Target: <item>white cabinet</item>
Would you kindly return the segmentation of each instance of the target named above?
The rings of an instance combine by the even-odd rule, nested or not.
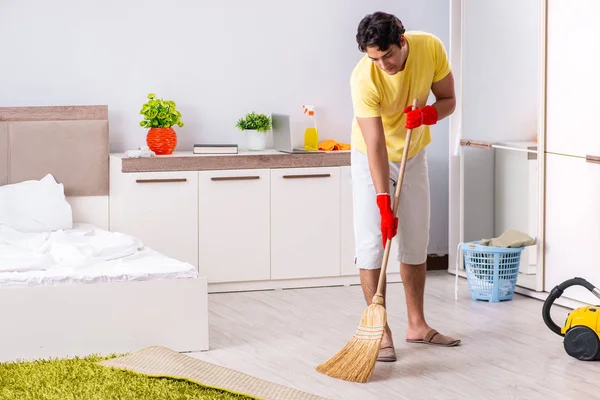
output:
[[[584,159],[568,156],[548,154],[546,163],[545,274],[545,290],[549,291],[556,285],[570,278],[581,277],[596,285],[600,285],[600,268],[597,263],[598,251],[600,244],[600,164],[589,163]],[[571,286],[562,296],[593,304],[598,302],[597,298],[584,288]]]
[[[356,282],[359,271],[354,264],[354,238],[351,166],[296,167],[264,167],[209,170],[191,164],[189,156],[181,156],[175,167],[184,170],[167,172],[152,172],[160,168],[173,168],[172,160],[128,160],[124,163],[121,155],[112,155],[110,159],[110,230],[123,232],[140,238],[144,244],[165,255],[194,265],[215,291],[259,290],[268,288],[306,286],[308,280],[318,286],[340,283]],[[398,272],[397,251],[392,249],[389,272]]]
[[[504,231],[511,229],[520,231],[537,239],[539,206],[538,183],[538,161],[536,155],[518,150],[536,149],[536,142],[507,142],[501,144],[512,149],[496,149],[494,156],[494,187],[494,237],[500,236]],[[537,270],[537,245],[525,247],[521,256],[520,273],[525,274],[535,274]]]
[[[600,81],[596,79],[597,59],[596,49],[600,48],[600,37],[597,33],[597,19],[600,14],[600,0],[548,0],[547,71],[547,105],[546,152],[571,155],[583,157],[588,154],[600,155],[600,136],[595,128],[598,113],[596,95],[600,90]]]
[[[317,167],[315,168],[287,168],[271,170],[271,279],[286,279],[340,276],[340,167]]]
[[[527,166],[522,161],[518,179],[507,178],[516,174],[514,166],[493,158],[500,153],[494,149],[506,142],[535,142],[538,135],[543,140],[545,65],[544,55],[545,43],[545,1],[493,0],[462,0],[450,2],[450,62],[453,66],[458,100],[456,110],[450,117],[449,177],[449,270],[455,270],[459,243],[493,237],[502,233],[504,229],[515,229],[537,237],[540,230],[536,223],[542,215],[539,205],[543,187],[535,194],[536,187],[526,183],[535,180],[534,160]],[[543,274],[543,264],[536,257],[536,246],[526,248],[522,272]],[[543,290],[537,279],[527,279],[529,289]],[[524,196],[516,194],[519,185],[530,193]],[[500,157],[506,156],[506,162],[512,154],[504,153]],[[541,165],[543,158],[539,156],[537,162]]]
[[[207,277],[209,283],[270,280],[270,174],[268,169],[249,169],[245,170],[199,171],[198,193],[199,269],[200,274]]]
[[[194,171],[127,173],[121,173],[121,159],[111,157],[110,172],[110,230],[124,233],[140,238],[145,245],[172,258],[198,266],[198,173]]]

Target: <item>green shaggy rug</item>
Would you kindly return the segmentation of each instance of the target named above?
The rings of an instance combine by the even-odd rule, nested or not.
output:
[[[151,377],[129,371],[105,367],[98,364],[99,361],[112,359],[118,356],[103,357],[91,356],[83,358],[42,360],[26,362],[0,363],[0,400],[73,400],[77,399],[96,400],[137,400],[141,399],[172,400],[245,400],[254,398],[209,388],[184,380]]]

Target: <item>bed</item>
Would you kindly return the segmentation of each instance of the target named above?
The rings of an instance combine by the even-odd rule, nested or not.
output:
[[[108,106],[0,107],[0,306],[2,310],[0,345],[0,361],[79,356],[130,352],[154,345],[162,345],[181,352],[208,350],[208,322],[207,281],[192,265],[169,257],[145,246],[138,238],[118,232],[109,232],[109,131]]]

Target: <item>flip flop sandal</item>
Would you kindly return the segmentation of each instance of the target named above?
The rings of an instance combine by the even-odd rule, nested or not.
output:
[[[393,345],[389,345],[391,346],[387,346],[380,348],[379,354],[377,360],[377,361],[384,362],[393,362],[397,360],[394,347]]]
[[[460,344],[461,340],[448,337],[441,334],[434,329],[431,329],[422,340],[406,340],[406,342],[411,343],[419,343],[447,347],[452,347],[456,346]]]

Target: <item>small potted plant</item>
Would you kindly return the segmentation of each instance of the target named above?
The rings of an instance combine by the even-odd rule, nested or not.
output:
[[[177,143],[177,135],[172,126],[177,125],[182,128],[185,125],[181,121],[181,114],[176,108],[175,102],[161,99],[157,99],[155,94],[151,93],[146,97],[149,99],[143,106],[140,112],[145,118],[140,123],[140,127],[149,128],[146,138],[146,143],[150,150],[154,151],[158,155],[172,154],[176,147]]]
[[[237,120],[236,127],[242,131],[247,131],[248,150],[259,151],[265,149],[266,141],[266,132],[270,131],[271,127],[271,118],[264,114],[260,114],[252,112]]]

